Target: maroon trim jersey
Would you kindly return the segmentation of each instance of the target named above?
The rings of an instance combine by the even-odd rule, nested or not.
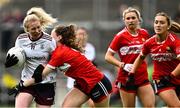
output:
[[[69,68],[64,70],[63,71],[65,75],[70,77],[76,80],[76,82],[81,89],[82,87],[82,91],[86,91],[86,93],[89,93],[94,86],[100,81],[101,81],[104,76],[91,62],[91,61],[86,58],[83,54],[76,50],[68,47],[64,45],[61,45],[57,47],[53,53],[51,59],[48,64],[47,66],[48,66],[53,69],[54,69],[65,64]]]
[[[25,81],[31,78],[34,72],[34,71],[39,64],[47,64],[49,60],[50,56],[52,52],[56,47],[56,41],[48,34],[44,32],[43,32],[40,38],[36,40],[32,40],[28,37],[30,37],[30,34],[28,33],[23,33],[18,36],[15,43],[15,47],[20,47],[24,49],[26,57],[26,60],[22,70],[21,76],[21,80]],[[51,72],[53,73],[48,74],[41,83],[52,83],[56,82],[56,76],[57,72]]]
[[[110,45],[108,50],[115,53],[117,52],[122,62],[126,63],[130,63],[133,64],[135,60],[140,53],[141,52],[142,44],[148,39],[149,35],[147,31],[143,29],[138,29],[138,33],[137,35],[133,35],[128,32],[127,28],[125,28],[117,34],[115,36]],[[143,82],[148,79],[147,66],[145,62],[144,60],[142,64],[135,74],[135,84],[139,84]],[[122,69],[119,69],[118,76],[117,80],[123,83],[127,82],[126,81],[127,75]]]
[[[162,43],[157,42],[157,35],[155,35],[148,40],[143,46],[142,50],[142,54],[145,55],[150,54],[151,57],[153,61],[154,66],[153,79],[155,80],[159,79],[164,76],[169,75],[176,67],[179,63],[180,61],[176,59],[176,58],[180,56],[180,41],[175,34],[169,33],[165,41],[161,42]],[[180,84],[180,78],[173,80],[173,83]]]

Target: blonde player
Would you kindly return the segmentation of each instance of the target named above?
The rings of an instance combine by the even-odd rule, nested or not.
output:
[[[52,52],[55,48],[56,47],[56,43],[54,39],[48,34],[44,32],[46,27],[56,22],[56,19],[53,18],[42,9],[42,8],[38,7],[34,7],[30,9],[29,9],[25,18],[23,22],[23,25],[25,33],[19,35],[16,40],[15,45],[24,49],[26,56],[26,61],[21,74],[21,79],[20,83],[9,92],[10,95],[15,94],[16,96],[15,103],[15,107],[18,108],[25,108],[30,107],[31,103],[34,101],[36,102],[36,106],[40,108],[44,107],[49,108],[54,104],[55,88],[56,76],[56,72],[54,72],[45,77],[45,79],[41,82],[35,85],[27,87],[24,87],[22,83],[27,80],[31,78],[34,72],[34,71],[39,64],[47,64],[47,63]],[[16,56],[11,56],[10,59],[6,59],[5,67],[10,67],[16,64],[18,60]]]
[[[105,56],[105,60],[111,64],[115,65],[119,68],[119,72],[117,78],[118,85],[121,98],[122,99],[123,107],[134,107],[135,105],[136,95],[138,96],[144,107],[154,107],[155,103],[155,98],[153,90],[150,83],[148,79],[147,66],[145,60],[135,74],[129,74],[133,66],[133,64],[135,60],[138,56],[141,50],[143,43],[148,39],[149,35],[145,29],[140,28],[140,22],[142,21],[140,13],[137,9],[130,7],[128,9],[124,10],[123,14],[123,18],[125,25],[124,29],[117,33],[111,43],[107,51]],[[113,56],[117,53],[118,53],[120,60],[117,59]]]

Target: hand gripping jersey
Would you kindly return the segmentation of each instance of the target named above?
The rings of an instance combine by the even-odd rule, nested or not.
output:
[[[87,59],[83,54],[78,51],[68,47],[64,45],[61,45],[57,47],[53,53],[51,59],[48,64],[47,66],[48,66],[53,69],[54,69],[61,66],[61,70],[62,69],[62,65],[64,65],[64,63],[67,67],[68,65],[68,69],[65,69],[64,73],[65,75],[70,77],[76,80],[76,82],[81,89],[82,87],[82,91],[86,91],[86,93],[89,93],[92,88],[102,79],[104,75]]]
[[[23,80],[24,81],[32,77],[34,71],[39,64],[47,64],[49,60],[50,56],[52,52],[55,49],[56,45],[55,39],[54,41],[51,36],[45,33],[42,34],[41,38],[38,38],[40,39],[34,41],[30,40],[29,35],[28,33],[24,33],[22,34],[21,34],[17,37],[15,45],[16,46],[23,48],[25,50],[26,58],[26,62],[25,62],[23,70],[22,69],[21,80]],[[40,83],[50,83],[55,82],[56,74],[56,72],[54,72],[50,74]]]
[[[109,50],[115,53],[117,52],[122,62],[126,63],[130,63],[133,64],[135,60],[140,53],[141,52],[142,44],[148,39],[149,35],[146,30],[142,29],[138,29],[138,34],[135,36],[134,36],[128,32],[127,28],[125,28],[117,34],[115,36],[110,45],[108,50]],[[138,84],[143,82],[143,81],[148,79],[147,66],[145,62],[143,62],[141,66],[140,66],[135,74],[135,84]],[[118,77],[117,79],[123,83],[125,83],[127,75],[122,69],[119,69]]]
[[[157,42],[157,35],[155,35],[148,40],[143,46],[142,50],[142,54],[145,55],[150,54],[151,57],[153,61],[154,66],[153,79],[155,80],[160,79],[160,78],[170,74],[176,67],[180,62],[180,61],[175,58],[178,56],[180,56],[180,41],[176,36],[175,34],[169,33],[165,41],[161,42],[162,43]],[[180,78],[173,80],[173,83],[178,84],[180,84]]]

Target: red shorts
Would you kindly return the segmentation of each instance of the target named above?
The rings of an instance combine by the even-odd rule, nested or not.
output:
[[[24,87],[23,90],[22,88],[20,92],[23,92],[31,94],[34,98],[36,103],[42,105],[52,105],[54,104],[55,90],[55,83],[50,83],[46,84],[39,84],[27,87]]]

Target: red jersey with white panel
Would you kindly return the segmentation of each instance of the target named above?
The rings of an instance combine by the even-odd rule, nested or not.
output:
[[[143,29],[138,29],[138,34],[136,35],[132,35],[132,34],[128,32],[127,28],[125,28],[117,34],[115,36],[110,45],[108,50],[109,50],[115,53],[117,52],[122,62],[129,63],[133,64],[135,60],[140,53],[141,51],[142,45],[149,37],[149,35],[147,31]],[[139,84],[143,82],[145,81],[143,80],[148,80],[147,66],[145,62],[144,60],[142,64],[135,74],[135,84]],[[117,78],[120,82],[124,83],[126,82],[127,74],[121,69],[119,69],[118,78]]]
[[[54,69],[65,64],[69,66],[69,68],[64,71],[64,74],[76,80],[76,82],[80,87],[81,88],[88,93],[89,93],[92,88],[104,77],[103,73],[100,72],[91,62],[91,61],[86,58],[83,54],[76,50],[68,47],[64,45],[61,45],[57,47],[53,53],[51,59],[48,64],[47,66],[48,66],[53,69]]]
[[[153,79],[155,80],[160,79],[160,78],[170,74],[176,67],[180,62],[180,61],[175,58],[178,56],[180,56],[180,41],[175,34],[171,33],[169,33],[165,41],[161,42],[162,43],[157,42],[157,35],[155,35],[146,42],[143,46],[142,50],[142,54],[145,55],[150,54],[151,57],[153,61],[154,66]],[[178,78],[172,81],[175,84],[179,84],[180,86],[180,78]]]

